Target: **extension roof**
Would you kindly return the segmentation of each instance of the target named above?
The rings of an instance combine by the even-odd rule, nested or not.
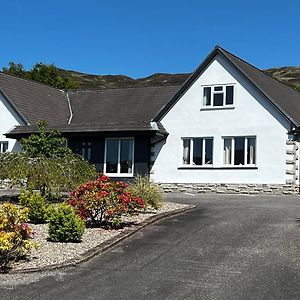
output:
[[[209,65],[217,55],[221,55],[245,78],[285,116],[298,128],[300,124],[300,93],[290,87],[267,75],[260,70],[220,47],[216,46],[213,50],[185,82],[182,86],[165,86],[130,88],[98,90],[86,90],[64,91],[55,89],[42,84],[0,73],[0,91],[12,105],[27,125],[17,127],[8,133],[7,137],[15,137],[21,134],[28,134],[37,131],[35,124],[40,119],[46,120],[50,128],[54,128],[66,133],[103,132],[130,131],[152,131],[167,134],[160,121],[169,111]]]

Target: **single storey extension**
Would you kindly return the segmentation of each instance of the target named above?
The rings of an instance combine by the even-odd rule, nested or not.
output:
[[[165,190],[194,190],[198,192],[241,193],[297,193],[299,189],[299,161],[300,93],[288,86],[267,75],[260,70],[217,45],[186,81],[183,85],[97,90],[82,90],[68,91],[58,90],[45,85],[0,73],[0,152],[21,150],[17,139],[37,131],[36,122],[41,119],[46,121],[50,129],[56,128],[67,138],[69,147],[75,152],[79,153],[96,166],[98,170],[112,177],[129,179],[138,174],[147,175],[155,182],[160,183]]]

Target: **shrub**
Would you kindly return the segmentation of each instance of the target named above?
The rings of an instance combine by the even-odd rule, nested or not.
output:
[[[119,222],[122,215],[127,213],[131,214],[140,209],[144,208],[144,202],[141,198],[134,195],[127,190],[128,185],[121,181],[111,181],[108,177],[103,175],[94,181],[90,181],[86,184],[82,184],[76,189],[70,193],[69,204],[75,207],[77,212],[87,225],[96,226],[110,222],[116,224]]]
[[[129,191],[133,194],[137,196],[142,198],[145,202],[145,205],[153,207],[154,209],[158,209],[162,204],[163,200],[162,195],[160,191],[158,186],[154,183],[150,181],[149,177],[147,177],[137,176],[129,187]]]
[[[21,257],[25,255],[33,248],[37,249],[38,247],[37,243],[36,243],[31,240],[33,236],[33,231],[31,227],[26,223],[28,218],[28,208],[20,208],[13,204],[9,203],[4,204],[0,205],[0,268],[7,267],[8,263]]]
[[[20,204],[28,208],[29,212],[28,211],[28,216],[31,222],[35,224],[45,223],[48,217],[48,205],[44,197],[37,193],[28,191],[22,191],[20,195],[19,200]]]
[[[50,217],[49,222],[49,236],[50,240],[57,242],[79,242],[81,239],[85,229],[84,222],[80,218],[75,212],[74,208],[69,205],[65,203],[61,203],[54,209]]]

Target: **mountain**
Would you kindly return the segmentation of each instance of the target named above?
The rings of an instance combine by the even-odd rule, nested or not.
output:
[[[88,74],[70,70],[66,70],[58,68],[59,75],[63,77],[71,77],[78,83],[79,89],[97,89],[116,88],[139,87],[147,86],[168,85],[179,85],[183,83],[190,75],[190,73],[173,74],[157,73],[144,78],[133,79],[133,78],[123,75],[96,75]],[[300,67],[286,67],[274,68],[263,70],[265,73],[293,87],[298,89],[300,92]]]

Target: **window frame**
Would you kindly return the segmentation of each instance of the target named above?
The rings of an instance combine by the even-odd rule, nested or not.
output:
[[[181,164],[180,162],[181,167],[188,168],[212,168],[213,166],[214,160],[213,156],[214,152],[214,137],[212,136],[206,136],[204,137],[200,136],[194,137],[182,137],[181,140]],[[201,139],[203,140],[202,145],[202,164],[196,165],[198,164],[194,164],[193,160],[194,146],[194,139]],[[212,163],[205,163],[205,160],[206,140],[212,140],[212,154],[211,152],[212,159]],[[189,160],[189,164],[184,164],[184,159],[183,161],[184,155],[184,140],[189,140],[190,142]]]
[[[202,91],[201,104],[201,109],[205,110],[206,109],[216,109],[233,108],[235,107],[235,103],[236,85],[233,83],[230,83],[226,84],[220,84],[206,85],[202,85],[201,87]],[[232,104],[226,104],[226,98],[227,88],[225,88],[232,85],[233,89],[233,95]],[[218,95],[216,94],[222,94],[223,96],[223,105],[219,106],[218,105],[214,105],[214,95]],[[206,105],[204,101],[204,89],[206,88],[210,88],[210,105]],[[219,87],[223,89],[220,91],[214,91],[216,90],[214,89]]]
[[[8,152],[9,142],[7,141],[0,141],[0,153],[4,153]],[[4,145],[6,145],[6,149],[4,152],[3,148],[4,150]]]
[[[108,137],[106,138],[105,139],[105,143],[104,158],[103,173],[111,177],[133,177],[134,175],[134,165],[135,141],[134,137]],[[132,172],[130,173],[121,173],[121,166],[120,162],[121,154],[121,141],[124,140],[132,140]],[[118,140],[118,155],[117,172],[115,173],[110,173],[106,172],[106,168],[107,150],[107,141],[109,140]]]
[[[253,135],[239,135],[237,136],[222,136],[223,144],[222,150],[223,164],[224,167],[245,168],[252,167],[257,167],[257,136]],[[235,139],[238,138],[244,138],[244,163],[245,164],[241,165],[234,164],[235,158]],[[253,164],[249,164],[247,163],[248,159],[248,139],[254,138],[255,140],[255,152],[254,159],[255,163]],[[225,148],[225,142],[226,138],[231,140],[230,148],[231,147],[230,156],[231,164],[225,163],[225,158],[224,154]]]

